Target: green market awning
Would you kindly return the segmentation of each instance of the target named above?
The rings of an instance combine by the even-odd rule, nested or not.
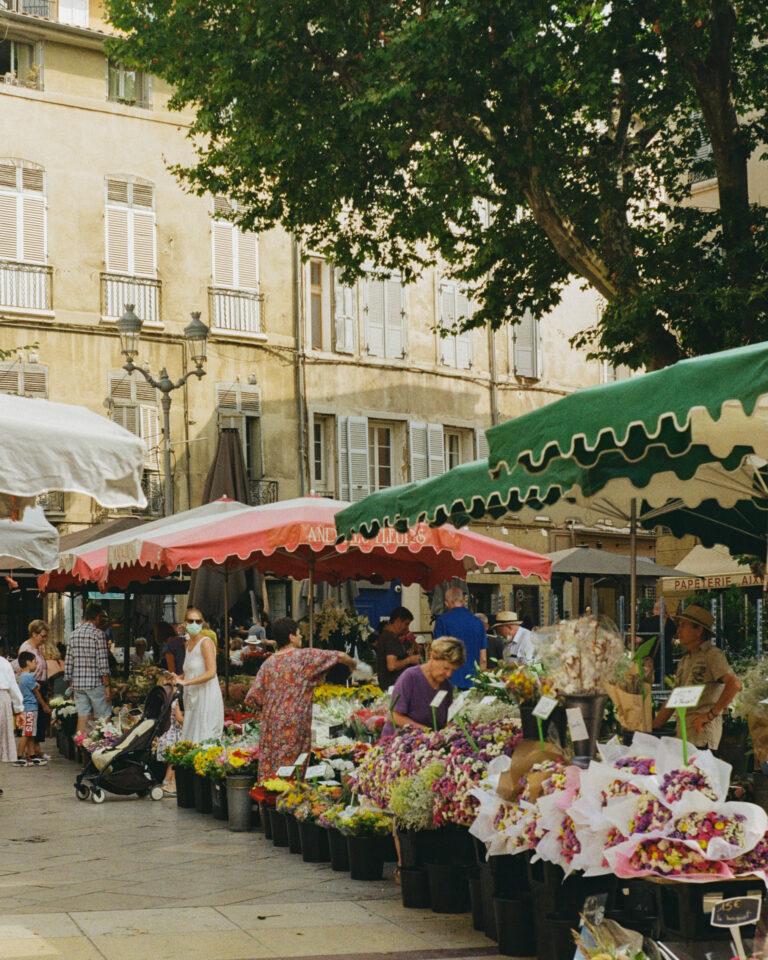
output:
[[[582,389],[561,399],[487,430],[490,470],[513,472],[518,465],[533,473],[543,471],[559,457],[570,458],[585,468],[594,465],[608,451],[618,451],[629,463],[656,457],[684,457],[698,446],[706,447],[715,459],[727,458],[736,447],[745,447],[768,459],[768,343],[762,343],[678,362],[670,367],[623,381]]]

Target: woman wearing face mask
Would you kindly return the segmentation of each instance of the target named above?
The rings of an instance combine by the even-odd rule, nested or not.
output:
[[[184,670],[181,676],[174,675],[174,680],[184,688],[184,738],[194,743],[200,743],[210,738],[220,737],[223,729],[224,707],[216,669],[216,646],[209,636],[201,635],[203,627],[203,614],[191,606],[186,612],[184,626],[186,632]]]

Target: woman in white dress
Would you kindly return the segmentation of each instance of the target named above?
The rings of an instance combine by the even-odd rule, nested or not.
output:
[[[0,761],[12,762],[17,759],[16,745],[14,735],[14,713],[20,713],[23,709],[23,699],[11,664],[0,655]]]
[[[203,625],[203,614],[195,608],[188,608],[184,624],[186,631],[184,671],[180,677],[174,675],[175,681],[184,688],[184,738],[194,743],[200,743],[208,739],[220,737],[223,731],[224,707],[216,669],[216,646],[209,636],[200,635]]]

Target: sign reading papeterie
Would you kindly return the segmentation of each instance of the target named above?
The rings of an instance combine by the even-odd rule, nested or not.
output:
[[[547,720],[557,705],[557,699],[549,696],[542,696],[537,703],[532,712],[534,717],[537,717],[543,720]]]
[[[670,708],[689,708],[694,707],[698,704],[705,688],[704,684],[703,685],[687,686],[676,687],[672,692],[667,702],[666,706]]]

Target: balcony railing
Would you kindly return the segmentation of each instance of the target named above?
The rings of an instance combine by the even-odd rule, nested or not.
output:
[[[278,490],[280,482],[272,480],[249,480],[251,505],[257,506],[269,503],[276,503],[279,499]]]
[[[115,321],[123,314],[126,304],[133,304],[136,315],[144,322],[160,323],[160,302],[161,282],[157,280],[112,274],[101,273],[102,316]]]
[[[45,494],[42,494],[37,497],[37,504],[42,507],[46,514],[54,514],[59,515],[65,513],[65,494],[61,491],[52,491]]]
[[[16,12],[52,20],[57,19],[58,13],[58,0],[0,0],[0,12],[4,9]]]
[[[42,310],[52,310],[52,267],[4,260],[0,260],[0,306]]]
[[[218,287],[209,287],[209,293],[211,325],[215,329],[235,333],[255,334],[261,332],[260,302],[264,298],[258,293]]]

